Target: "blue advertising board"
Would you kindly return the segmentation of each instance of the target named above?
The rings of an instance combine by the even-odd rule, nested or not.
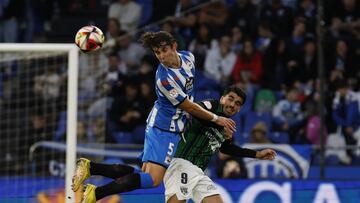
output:
[[[223,199],[227,203],[319,203],[360,203],[360,181],[322,181],[300,180],[228,180],[220,179],[215,181],[222,194]],[[9,185],[9,178],[3,179],[0,179],[0,202],[60,202],[64,197],[64,193],[62,188],[64,184],[64,180],[55,180],[18,178],[13,182],[17,185]],[[103,203],[112,202],[121,198],[123,203],[155,202],[164,202],[164,188],[162,186],[154,189],[140,190],[126,193],[120,196],[113,196],[101,202]],[[103,184],[109,180],[100,179],[92,181],[97,184]],[[54,188],[49,188],[51,186]]]

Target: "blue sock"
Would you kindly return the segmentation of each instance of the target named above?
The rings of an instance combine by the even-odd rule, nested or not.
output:
[[[152,188],[153,186],[153,181],[151,175],[148,173],[141,172],[139,173],[140,177],[141,187],[143,189],[148,188]]]

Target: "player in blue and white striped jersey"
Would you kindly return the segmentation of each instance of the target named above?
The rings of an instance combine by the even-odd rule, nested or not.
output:
[[[194,61],[194,56],[189,52],[184,51],[177,52],[180,58],[181,68],[171,68],[167,67],[160,63],[156,72],[156,93],[158,98],[147,120],[148,126],[151,127],[156,127],[166,131],[173,132],[182,132],[186,121],[186,117],[182,109],[176,108],[177,104],[178,105],[188,97],[190,101],[192,101],[194,92],[193,89],[193,84],[195,72]],[[160,107],[162,109],[159,111]]]
[[[175,152],[186,122],[186,112],[200,119],[204,120],[211,121],[227,129],[231,132],[235,132],[235,122],[229,118],[221,117],[204,109],[199,105],[193,102],[193,86],[195,71],[194,63],[195,61],[194,57],[189,51],[177,51],[177,44],[175,38],[170,34],[161,30],[160,32],[146,32],[141,37],[142,44],[151,49],[154,53],[160,63],[157,69],[156,76],[156,93],[158,98],[153,108],[148,117],[145,135],[144,149],[142,155],[142,172],[135,171],[132,167],[124,165],[111,166],[95,163],[85,159],[81,159],[77,165],[77,174],[75,175],[74,188],[76,189],[79,182],[83,182],[88,177],[81,174],[100,175],[116,179],[105,186],[96,187],[88,183],[84,195],[84,202],[93,202],[109,195],[133,190],[141,188],[149,188],[158,186],[161,183],[166,170]]]

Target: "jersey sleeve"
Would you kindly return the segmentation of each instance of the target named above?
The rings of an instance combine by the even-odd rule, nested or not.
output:
[[[186,99],[187,95],[177,83],[173,81],[168,78],[157,79],[157,86],[159,89],[162,95],[164,95],[171,103],[171,104],[175,106],[180,104],[181,103]]]
[[[189,51],[179,51],[179,53],[183,55],[184,56],[186,56],[184,57],[192,63],[195,64],[195,58],[193,54]]]

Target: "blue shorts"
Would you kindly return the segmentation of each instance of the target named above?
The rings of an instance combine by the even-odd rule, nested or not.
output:
[[[168,167],[174,155],[177,148],[180,137],[179,133],[164,131],[155,127],[147,127],[145,131],[144,149],[140,157],[142,160],[142,162],[151,162],[156,163],[165,167],[166,168]]]

